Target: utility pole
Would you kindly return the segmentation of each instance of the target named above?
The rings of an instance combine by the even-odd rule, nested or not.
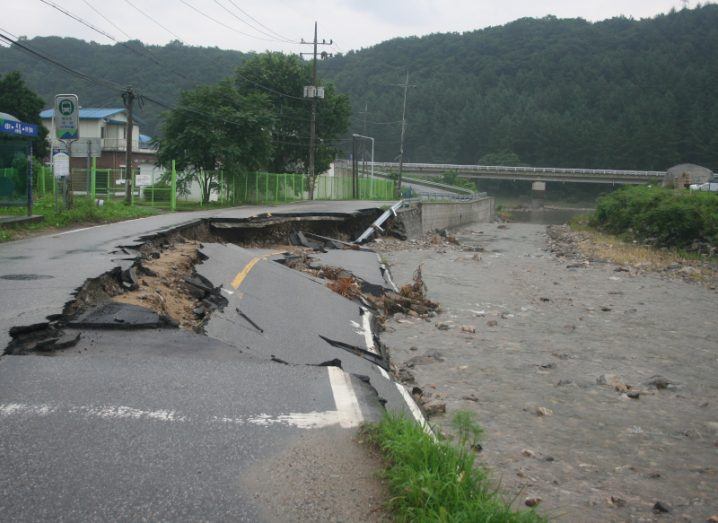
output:
[[[409,85],[409,72],[407,71],[404,84],[400,84],[400,88],[402,86],[404,90],[403,97],[402,123],[401,130],[399,166],[399,170],[396,188],[396,197],[401,198],[402,175],[403,171],[404,153],[404,144],[406,125],[406,111],[407,93]]]
[[[124,105],[127,111],[126,139],[125,172],[125,204],[130,205],[132,201],[132,152],[133,120],[133,107],[136,94],[130,85],[122,95]]]
[[[322,42],[318,42],[317,29],[317,23],[315,20],[314,33],[314,37],[312,42],[305,42],[302,38],[301,43],[307,45],[313,45],[312,60],[312,86],[305,86],[304,93],[304,98],[310,98],[311,111],[310,122],[309,167],[308,165],[309,185],[309,198],[314,199],[314,187],[316,178],[315,167],[316,139],[316,120],[317,98],[324,98],[324,90],[317,85],[317,63],[318,45],[333,45],[333,40],[327,42],[323,38]],[[332,55],[322,51],[322,60]],[[309,53],[300,53],[301,56]]]

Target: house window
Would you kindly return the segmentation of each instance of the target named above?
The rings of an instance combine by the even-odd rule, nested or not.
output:
[[[100,136],[103,140],[105,137],[105,128],[103,125],[100,129]]]

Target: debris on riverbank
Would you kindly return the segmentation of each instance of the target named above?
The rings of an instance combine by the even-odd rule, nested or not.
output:
[[[548,250],[557,256],[569,260],[573,268],[599,263],[611,263],[617,265],[616,272],[623,272],[632,275],[650,272],[659,274],[666,277],[701,283],[712,289],[718,287],[718,259],[705,257],[688,257],[674,250],[664,249],[624,241],[617,237],[591,230],[574,231],[567,225],[553,225],[548,227],[547,232],[549,237]]]

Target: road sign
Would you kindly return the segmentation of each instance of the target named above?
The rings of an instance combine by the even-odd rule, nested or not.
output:
[[[100,157],[102,153],[101,148],[101,138],[83,138],[79,140],[72,142],[70,148],[70,157]]]
[[[79,105],[78,96],[74,94],[60,94],[55,96],[55,104],[53,114],[53,122],[56,138],[62,140],[75,140],[79,139]]]
[[[53,156],[53,174],[55,178],[69,177],[70,173],[70,157],[64,152],[56,152]]]
[[[23,122],[8,120],[0,118],[0,133],[17,136],[30,137],[34,137],[38,135],[38,126],[36,125]]]

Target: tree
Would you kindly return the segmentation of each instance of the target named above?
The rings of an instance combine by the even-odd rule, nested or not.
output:
[[[40,97],[27,87],[20,73],[15,70],[0,77],[0,112],[4,112],[12,115],[24,122],[35,124],[39,126],[39,136],[33,140],[34,154],[37,158],[44,158],[48,153],[46,138],[48,131],[42,126],[40,115],[45,103]],[[4,136],[0,140],[17,140],[17,138]]]
[[[505,151],[490,153],[484,155],[479,159],[478,164],[481,165],[504,166],[518,166],[522,165],[520,158],[515,152],[503,150]]]
[[[178,177],[178,189],[186,189],[194,180],[199,184],[203,203],[207,203],[213,190],[219,187],[218,169],[253,171],[267,164],[272,154],[271,131],[274,122],[269,101],[266,96],[258,93],[240,94],[228,80],[215,85],[199,87],[181,94],[178,107],[167,114],[158,143],[159,147],[158,154],[159,163],[167,167],[174,159],[178,170],[182,173]]]
[[[304,86],[311,84],[311,66],[296,56],[273,52],[268,52],[253,56],[243,63],[237,70],[235,79],[237,88],[241,93],[262,93],[268,96],[274,109],[276,118],[272,131],[274,150],[268,168],[274,172],[307,172],[310,129],[310,107],[308,99],[302,98]],[[315,172],[319,173],[326,170],[336,154],[336,149],[331,142],[347,131],[351,108],[347,96],[336,92],[333,85],[325,85],[325,97],[317,102],[317,146],[315,162]]]

